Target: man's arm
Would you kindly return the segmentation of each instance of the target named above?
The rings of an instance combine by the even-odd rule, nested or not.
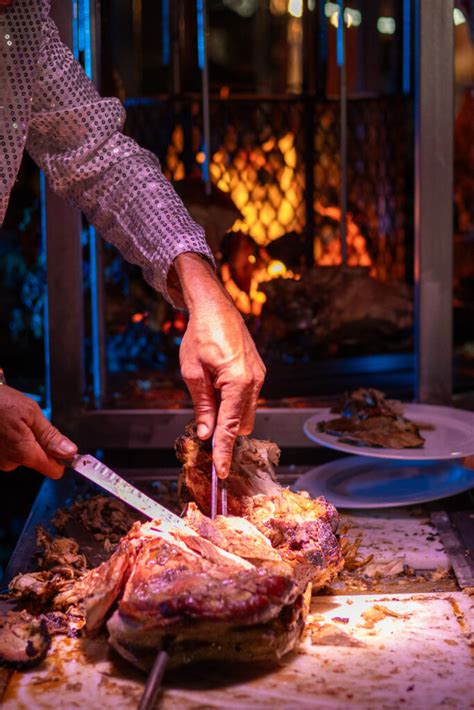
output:
[[[228,476],[234,442],[237,435],[249,435],[253,429],[258,397],[265,375],[265,369],[243,320],[210,266],[195,254],[182,254],[176,260],[174,266],[182,284],[184,298],[189,314],[189,322],[180,350],[180,358],[182,374],[192,396],[196,418],[198,437],[208,439],[215,429],[214,460],[219,477],[224,478]],[[219,394],[220,404],[216,401],[216,389]]]
[[[187,307],[190,313],[189,325],[182,344],[180,355],[183,376],[191,393],[201,437],[208,438],[216,425],[215,460],[219,475],[225,477],[229,470],[233,444],[237,434],[250,433],[265,369],[242,319],[223,289],[210,265],[212,258],[202,228],[192,220],[171,185],[163,176],[157,158],[121,133],[124,117],[123,108],[118,100],[101,98],[69,51],[61,42],[54,23],[47,19],[44,28],[38,75],[34,92],[32,117],[26,147],[46,174],[54,190],[78,206],[106,240],[116,245],[126,259],[141,266],[146,280],[169,299]],[[221,402],[217,404],[215,389],[219,390]]]
[[[33,93],[32,113],[26,147],[39,166],[44,170],[53,189],[81,209],[103,238],[115,245],[127,260],[140,266],[147,281],[157,290],[169,297],[166,286],[168,272],[175,258],[183,252],[197,253],[212,262],[212,255],[206,242],[203,229],[193,221],[172,186],[162,173],[158,158],[121,133],[126,114],[118,99],[101,97],[69,50],[61,41],[55,24],[49,19],[44,22],[37,76]]]

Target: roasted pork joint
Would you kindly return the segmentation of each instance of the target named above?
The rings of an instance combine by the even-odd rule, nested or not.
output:
[[[183,469],[180,485],[182,497],[186,499],[185,526],[163,532],[157,522],[135,523],[121,539],[116,539],[109,525],[104,546],[110,556],[100,565],[89,570],[76,542],[63,538],[51,538],[39,529],[40,571],[16,577],[10,587],[15,598],[29,600],[41,611],[57,614],[47,619],[51,634],[73,613],[75,629],[92,636],[107,631],[110,644],[125,660],[148,672],[160,650],[166,650],[171,667],[203,660],[246,663],[275,662],[297,646],[303,632],[312,587],[320,588],[332,579],[343,566],[341,551],[336,533],[338,518],[335,509],[322,498],[313,500],[306,494],[296,494],[278,484],[275,472],[280,453],[276,444],[241,437],[237,440],[228,484],[229,516],[208,517],[210,496],[211,456],[197,437],[192,424],[175,444]],[[119,510],[103,497],[74,505],[74,517],[91,524],[94,535],[100,534],[102,518],[118,520],[122,533],[125,521]],[[71,517],[67,512],[56,518],[63,530]]]
[[[298,494],[280,486],[276,479],[276,470],[280,452],[275,443],[238,437],[228,480],[228,507],[231,514],[242,517],[270,541],[273,550],[277,552],[281,560],[292,568],[292,576],[303,586],[311,581],[315,589],[324,586],[342,569],[343,561],[339,543],[336,535],[338,516],[335,508],[323,498],[312,499],[305,493]],[[194,501],[204,514],[209,514],[211,478],[211,454],[197,437],[194,425],[190,423],[185,434],[176,441],[177,456],[183,463],[180,489],[183,500]],[[195,515],[195,505],[188,513],[191,526]],[[199,529],[200,535],[207,535],[202,525]]]
[[[107,622],[110,643],[121,655],[142,669],[148,669],[160,649],[166,646],[173,664],[201,660],[213,654],[224,660],[233,660],[247,635],[245,629],[264,626],[279,619],[278,626],[286,625],[291,638],[299,636],[303,621],[300,589],[290,575],[255,566],[232,555],[215,557],[213,545],[199,535],[181,537],[177,531],[174,543],[154,532],[152,524],[135,527],[121,543],[110,559],[88,574],[82,582],[85,594],[84,604],[87,630],[91,633],[101,627],[116,602],[116,609]],[[277,642],[274,631],[256,655],[267,660],[279,658],[279,649],[287,649],[289,642],[288,637]],[[299,611],[291,610],[296,601]]]

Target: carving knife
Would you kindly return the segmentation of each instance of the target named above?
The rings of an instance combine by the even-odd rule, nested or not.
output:
[[[86,478],[121,500],[142,514],[151,519],[160,521],[159,529],[168,532],[175,527],[190,532],[189,528],[182,519],[142,492],[109,468],[103,463],[91,455],[78,455],[64,463]]]

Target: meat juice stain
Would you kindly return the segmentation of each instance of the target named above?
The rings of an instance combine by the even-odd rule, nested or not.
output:
[[[470,652],[472,658],[474,658],[474,643],[470,639],[470,630],[467,624],[463,613],[456,600],[451,597],[447,597],[453,611],[456,621],[457,621],[461,631],[467,642]]]

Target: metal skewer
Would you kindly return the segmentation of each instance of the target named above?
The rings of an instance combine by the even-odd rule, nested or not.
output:
[[[218,492],[218,481],[217,472],[215,466],[214,461],[212,461],[211,478],[211,519],[215,519],[217,514]]]
[[[161,687],[162,681],[166,668],[169,657],[167,652],[163,650],[158,653],[148,679],[137,710],[152,710],[156,707],[156,703]]]
[[[221,513],[223,516],[227,516],[227,479],[223,479],[222,481],[221,479]]]
[[[227,516],[227,480],[223,479],[219,480],[215,466],[213,457],[214,447],[214,435],[212,441],[212,450],[211,487],[211,519],[215,519],[218,513],[218,500],[219,488],[221,493],[221,515]]]

